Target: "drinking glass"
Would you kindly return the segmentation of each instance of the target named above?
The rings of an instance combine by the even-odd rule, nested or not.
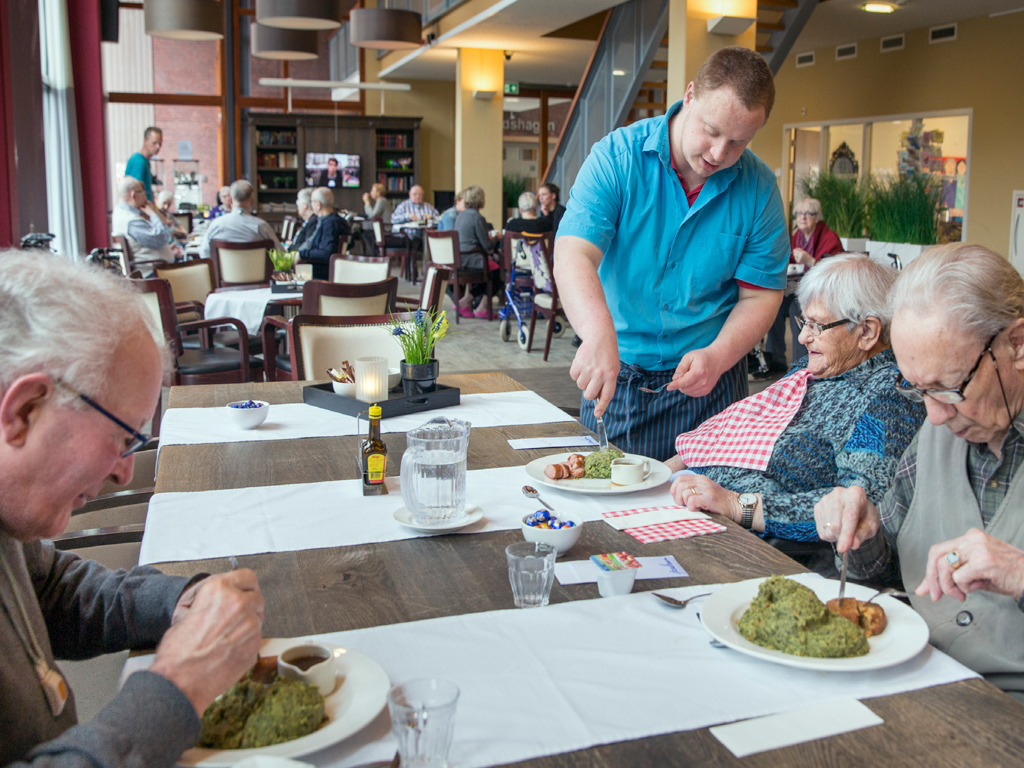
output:
[[[396,736],[402,768],[446,768],[448,752],[451,744],[456,706],[460,689],[453,683],[437,678],[425,678],[410,681],[393,687],[388,694],[388,705],[391,718],[392,733]]]
[[[523,608],[539,607],[548,605],[554,578],[554,570],[557,551],[552,545],[536,542],[520,542],[506,547],[506,552],[509,569],[509,577],[516,607]]]

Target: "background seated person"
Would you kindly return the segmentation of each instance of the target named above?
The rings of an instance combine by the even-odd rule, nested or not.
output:
[[[556,184],[548,183],[540,186],[537,194],[539,206],[539,213],[541,217],[546,217],[551,221],[550,230],[557,233],[558,227],[563,216],[566,211],[565,206],[560,203],[560,189]]]
[[[824,256],[841,253],[843,249],[840,239],[821,218],[821,204],[817,199],[806,197],[794,203],[794,213],[796,224],[791,240],[791,254],[789,263],[802,265],[808,270]],[[795,288],[801,278],[800,274],[789,277],[783,302],[767,335],[766,350],[769,371],[783,371],[787,369],[786,361],[785,324],[788,316],[794,341],[793,360],[798,360],[808,353],[798,340],[799,330],[795,319],[800,316],[801,307],[796,295]]]
[[[493,268],[487,255],[500,243],[500,237],[496,238],[491,235],[493,231],[480,213],[480,209],[485,206],[485,193],[481,187],[474,185],[463,190],[461,194],[465,210],[461,211],[456,218],[455,225],[459,240],[462,267],[466,270],[483,270],[487,272],[496,293],[500,288],[495,263]],[[487,318],[488,308],[480,304],[474,314],[472,307],[473,302],[486,294],[486,283],[472,284],[469,293],[462,296],[457,309],[462,317],[475,317]]]
[[[371,185],[370,193],[364,193],[362,197],[364,204],[364,211],[367,218],[380,218],[386,226],[385,231],[390,226],[394,209],[392,204],[386,196],[386,191],[384,185],[380,183],[375,183]]]
[[[170,230],[149,205],[142,183],[133,177],[125,176],[118,186],[119,200],[112,213],[112,236],[126,236],[135,262],[172,261],[183,253],[181,248],[176,244]]]
[[[329,280],[329,262],[332,255],[339,252],[338,242],[341,235],[348,235],[350,231],[347,222],[335,212],[333,191],[326,187],[319,187],[311,193],[311,207],[318,220],[317,226],[312,236],[302,243],[298,250],[299,257],[297,261],[311,263],[313,267],[313,279]]]
[[[210,211],[210,218],[215,218],[231,211],[231,195],[229,186],[222,186],[218,193],[218,204],[212,207]]]
[[[838,553],[849,552],[848,575],[872,581],[902,578],[914,609],[929,623],[930,642],[1020,701],[1024,701],[1024,486],[1021,476],[1024,448],[1024,280],[1007,260],[983,246],[954,242],[925,251],[902,271],[893,290],[892,344],[901,374],[899,389],[908,399],[924,403],[929,418],[901,459],[891,488],[879,504],[856,487],[836,489],[815,507],[815,518],[822,541],[835,542]]]
[[[274,248],[280,249],[282,246],[274,230],[267,222],[251,213],[253,202],[253,187],[248,181],[242,179],[234,181],[230,187],[232,208],[229,213],[214,220],[207,229],[200,244],[201,258],[210,258],[210,241],[217,240],[238,243],[266,240],[271,240]]]
[[[312,188],[304,188],[299,190],[296,203],[297,213],[303,224],[292,240],[288,245],[290,249],[295,250],[302,246],[315,232],[319,219],[313,212],[311,204]]]
[[[419,185],[414,185],[410,190],[408,199],[401,202],[394,211],[391,218],[392,225],[425,222],[437,219],[439,215],[434,206],[424,201],[424,189]]]
[[[461,191],[456,194],[454,204],[451,208],[446,209],[440,216],[438,220],[438,231],[446,231],[454,229],[455,221],[459,212],[465,210],[465,206],[462,197]]]
[[[170,222],[170,227],[172,235],[182,245],[187,238],[189,233],[184,230],[173,217],[175,210],[174,192],[168,190],[164,190],[157,194],[156,204],[162,216],[163,221]]]
[[[534,234],[540,234],[552,231],[553,227],[550,217],[537,217],[538,204],[536,195],[529,191],[525,191],[518,197],[518,207],[520,215],[507,221],[505,229],[509,231]]]
[[[680,475],[671,486],[674,500],[690,509],[716,512],[742,523],[740,494],[751,493],[757,498],[750,527],[756,532],[784,539],[818,541],[813,506],[836,486],[856,486],[877,503],[891,484],[897,463],[924,419],[924,408],[901,397],[892,385],[898,370],[889,343],[890,314],[886,300],[896,272],[863,256],[846,254],[826,260],[805,277],[798,288],[806,319],[800,335],[810,354],[796,365],[802,368],[768,388],[787,397],[780,410],[767,409],[750,417],[758,424],[788,408],[796,412],[774,442],[763,470],[719,451],[720,462],[704,447],[709,443],[718,443],[726,425],[738,424],[729,416],[768,397],[764,392],[740,402],[676,440],[681,453],[667,463],[676,471],[685,464],[698,475]],[[802,395],[801,376],[806,380],[806,394]],[[703,442],[692,439],[704,429]]]
[[[47,539],[64,531],[72,512],[98,493],[108,479],[124,485],[133,476],[133,451],[148,439],[138,433],[153,416],[169,356],[162,334],[138,293],[126,281],[94,267],[45,253],[0,252],[0,300],[5,320],[0,326],[0,605],[0,647],[4,660],[0,668],[0,765],[67,766],[71,768],[169,768],[200,736],[200,713],[252,666],[259,649],[264,606],[255,575],[248,568],[208,577],[171,577],[147,566],[115,571],[55,548]],[[127,649],[153,648],[157,651],[151,668],[131,674],[117,695],[89,723],[77,724],[74,693],[68,691],[55,659],[82,659]]]

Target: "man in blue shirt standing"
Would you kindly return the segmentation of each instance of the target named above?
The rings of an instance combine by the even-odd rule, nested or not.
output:
[[[126,165],[125,175],[138,179],[143,185],[147,200],[152,203],[154,199],[152,187],[154,181],[149,162],[150,158],[158,154],[162,146],[162,130],[158,127],[148,127],[144,133],[144,141],[141,150],[130,157]]]
[[[783,297],[789,248],[788,230],[775,175],[746,147],[766,121],[774,101],[773,77],[762,56],[748,49],[733,47],[714,52],[666,115],[615,130],[595,145],[576,178],[556,240],[555,273],[562,302],[573,328],[583,340],[570,371],[582,392],[581,421],[593,429],[596,415],[606,415],[609,439],[628,451],[663,460],[674,454],[674,439],[747,394],[745,355],[770,327]]]

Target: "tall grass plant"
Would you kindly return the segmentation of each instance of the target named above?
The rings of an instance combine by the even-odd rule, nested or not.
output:
[[[871,178],[867,201],[868,227],[869,237],[875,241],[929,245],[937,243],[938,213],[942,195],[941,185],[934,183],[930,175],[916,174],[909,176],[898,176],[894,178]]]
[[[863,238],[867,222],[867,189],[865,184],[854,177],[834,175],[830,173],[822,173],[799,179],[798,189],[803,196],[815,198],[822,204],[822,219],[839,237],[852,238]]]

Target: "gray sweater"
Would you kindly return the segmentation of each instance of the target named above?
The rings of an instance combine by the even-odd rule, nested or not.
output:
[[[58,550],[49,542],[21,543],[0,532],[0,554],[14,576],[13,584],[0,569],[0,719],[0,765],[73,768],[156,768],[173,766],[182,751],[194,745],[199,736],[199,719],[187,697],[168,679],[150,672],[138,672],[129,677],[119,694],[90,723],[78,726],[73,692],[60,715],[54,718],[16,628],[23,623],[14,596],[17,591],[43,653],[52,666],[54,658],[81,659],[128,648],[139,649],[154,647],[169,626],[178,597],[195,579],[167,576],[148,566],[117,572]]]

